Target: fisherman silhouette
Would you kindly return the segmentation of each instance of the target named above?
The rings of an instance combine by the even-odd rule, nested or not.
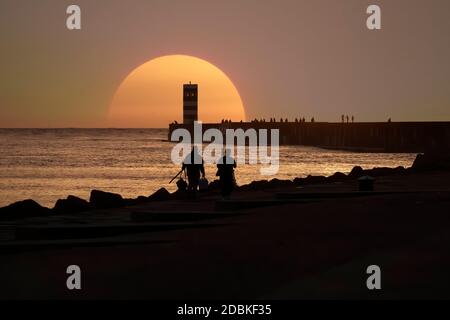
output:
[[[188,197],[195,198],[200,178],[200,174],[204,179],[205,175],[204,163],[203,159],[199,153],[197,147],[193,146],[191,153],[187,155],[187,156],[183,162],[182,170],[186,170],[188,181]]]
[[[221,193],[224,199],[229,199],[232,192],[236,184],[235,179],[234,170],[237,166],[235,160],[231,156],[231,150],[226,148],[225,154],[218,162],[217,166],[218,170],[215,176],[219,176],[220,183],[221,189]]]

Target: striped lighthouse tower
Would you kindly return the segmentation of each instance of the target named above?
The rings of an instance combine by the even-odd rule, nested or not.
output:
[[[198,120],[198,85],[189,83],[183,85],[183,124],[192,124]]]

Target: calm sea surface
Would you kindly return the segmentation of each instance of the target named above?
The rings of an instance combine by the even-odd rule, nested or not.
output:
[[[161,187],[165,187],[172,192],[177,186],[167,183],[180,169],[170,161],[170,153],[174,144],[162,141],[167,138],[167,129],[0,129],[0,207],[21,200],[31,198],[46,206],[52,207],[57,199],[74,195],[88,200],[91,189],[98,189],[122,194],[126,197],[136,197],[140,195],[149,195]],[[341,151],[333,151],[310,147],[296,146],[282,146],[280,150],[280,168],[278,174],[269,178],[291,179],[310,175],[330,175],[338,170],[347,174],[356,164],[365,168],[382,167],[411,166],[416,154],[391,154],[357,153]],[[243,184],[256,180],[268,179],[259,173],[260,166],[255,165],[238,166],[236,174],[237,182]],[[214,180],[216,169],[211,165],[206,168],[208,180]]]

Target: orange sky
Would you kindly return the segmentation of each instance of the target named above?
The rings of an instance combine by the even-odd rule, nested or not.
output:
[[[235,86],[244,107],[247,120],[255,118],[277,118],[314,117],[318,121],[340,121],[341,114],[355,115],[356,121],[411,121],[450,120],[450,62],[449,20],[450,0],[376,0],[382,11],[382,31],[369,31],[366,27],[366,8],[373,1],[365,0],[244,0],[213,1],[207,0],[113,0],[104,1],[76,0],[82,11],[82,31],[66,30],[66,7],[73,2],[64,0],[2,0],[0,14],[0,127],[108,127],[109,109],[117,89],[126,77],[139,66],[158,57],[177,54],[189,55],[207,61],[225,73]],[[218,99],[213,99],[216,89],[206,90],[208,82],[200,84],[200,113],[214,112],[222,107]],[[164,97],[160,94],[157,99],[167,99],[164,108],[174,109],[175,97]],[[143,118],[142,125],[160,125],[169,119],[168,115],[154,124]],[[180,80],[195,81],[193,69]],[[155,100],[138,93],[135,99],[150,99],[145,105]],[[141,124],[128,120],[118,125],[124,126]],[[163,71],[169,74],[177,70],[168,65]],[[151,80],[160,79],[156,74]]]
[[[108,127],[145,127],[164,128],[175,120],[182,124],[182,96],[183,84],[191,82],[199,85],[199,120],[206,122],[219,122],[223,119],[230,119],[234,121],[245,120],[245,114],[241,99],[237,90],[229,78],[219,69],[206,61],[193,57],[182,55],[172,55],[154,59],[140,66],[130,73],[116,91],[108,115]]]

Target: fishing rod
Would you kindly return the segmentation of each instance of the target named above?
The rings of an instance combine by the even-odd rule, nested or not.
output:
[[[178,172],[176,176],[175,176],[170,180],[169,184],[173,182],[184,170],[184,168],[182,169]]]

